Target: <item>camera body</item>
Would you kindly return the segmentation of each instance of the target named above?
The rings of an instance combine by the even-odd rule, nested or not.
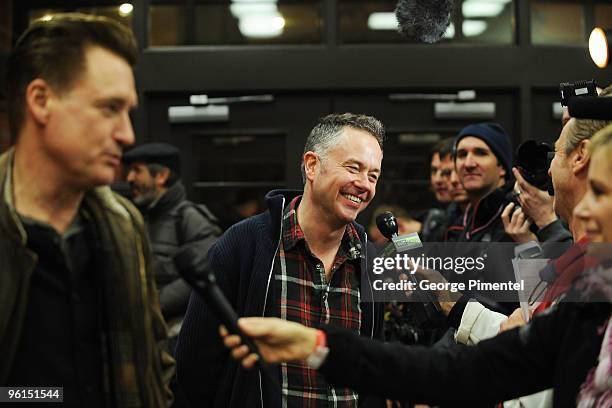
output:
[[[539,143],[534,140],[527,140],[520,145],[517,149],[516,158],[516,166],[519,170],[523,178],[530,184],[541,190],[546,191],[551,195],[554,195],[554,191],[551,178],[548,174],[549,167],[554,156],[554,151],[552,147],[545,143]]]

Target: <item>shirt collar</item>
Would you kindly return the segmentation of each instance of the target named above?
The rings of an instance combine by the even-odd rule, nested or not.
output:
[[[53,228],[48,224],[19,214],[14,206],[12,176],[14,159],[14,155],[10,156],[8,164],[4,187],[4,199],[9,209],[17,215],[22,223],[30,225],[36,225],[47,228]],[[75,217],[62,236],[64,239],[80,233],[83,229],[83,223],[80,214],[82,206],[81,206]]]
[[[297,209],[301,200],[302,196],[300,195],[292,199],[288,206],[285,207],[283,218],[283,245],[286,250],[290,250],[294,247],[301,241],[305,241],[305,237],[303,231],[300,226],[297,217]],[[349,256],[345,254],[351,254],[353,248],[358,248],[359,253],[363,252],[360,239],[357,230],[353,224],[349,223],[345,229],[340,248],[339,253],[350,258],[354,258],[354,256]]]

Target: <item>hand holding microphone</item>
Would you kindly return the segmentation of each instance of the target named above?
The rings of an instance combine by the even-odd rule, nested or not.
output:
[[[238,316],[218,285],[215,277],[209,266],[207,261],[192,248],[188,247],[178,252],[172,259],[181,276],[192,288],[207,304],[212,310],[215,315],[225,327],[229,333],[240,335],[243,343],[247,345],[250,351],[258,356],[260,356],[259,350],[254,342],[248,337],[244,336],[238,324]],[[262,368],[265,368],[264,364],[260,358],[257,364]]]

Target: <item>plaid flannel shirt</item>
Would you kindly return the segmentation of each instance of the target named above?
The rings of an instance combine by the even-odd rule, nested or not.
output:
[[[310,250],[297,220],[297,207],[301,196],[293,199],[284,212],[282,241],[278,256],[280,269],[275,276],[279,314],[281,318],[315,328],[323,323],[348,328],[359,334],[361,326],[361,317],[359,283],[360,259],[350,256],[350,249],[361,243],[354,225],[347,225],[340,247],[334,261],[329,283],[326,278],[324,265]],[[329,386],[323,376],[302,362],[281,364],[282,396],[283,407],[358,407],[358,395],[349,388],[337,388]]]

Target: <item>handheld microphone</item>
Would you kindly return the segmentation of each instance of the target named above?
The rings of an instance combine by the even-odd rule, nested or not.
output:
[[[420,42],[430,43],[434,43],[440,40],[446,31],[451,21],[451,13],[454,7],[454,0],[399,0],[395,11],[400,33],[408,37],[414,38]]]
[[[181,276],[206,303],[221,322],[227,329],[229,333],[240,335],[242,342],[248,346],[251,351],[259,356],[257,363],[262,369],[266,369],[266,366],[255,343],[248,337],[243,334],[238,325],[238,316],[218,285],[216,279],[209,266],[207,261],[201,258],[195,250],[191,248],[186,248],[173,256],[173,261],[177,269]]]
[[[377,215],[376,219],[376,223],[377,227],[384,237],[391,241],[398,235],[398,227],[397,220],[391,212],[387,211]]]
[[[569,99],[568,104],[569,116],[581,119],[606,120],[612,120],[612,97],[577,97]]]
[[[396,217],[391,212],[387,211],[380,214],[376,217],[376,225],[383,236],[385,236],[394,247],[397,252],[402,252],[417,247],[414,243],[406,242],[402,242],[402,237],[398,237],[398,225]],[[423,302],[423,306],[427,320],[434,320],[437,315],[440,308],[437,302],[427,293],[414,292],[415,298]],[[418,286],[418,279],[412,274],[408,274],[408,278],[412,281],[416,288]]]

